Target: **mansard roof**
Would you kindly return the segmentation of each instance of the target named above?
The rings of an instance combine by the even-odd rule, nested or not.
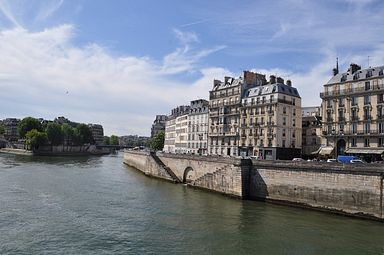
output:
[[[325,85],[338,84],[336,83],[347,82],[362,80],[369,78],[379,77],[383,77],[384,79],[383,69],[384,71],[384,66],[377,66],[379,67],[375,67],[354,71],[356,72],[352,72],[350,68],[346,73],[339,73],[332,77]]]
[[[300,98],[300,96],[297,89],[288,85],[280,83],[276,83],[272,84],[269,84],[248,89],[245,92],[244,98],[262,96],[272,94],[279,93],[288,95]]]

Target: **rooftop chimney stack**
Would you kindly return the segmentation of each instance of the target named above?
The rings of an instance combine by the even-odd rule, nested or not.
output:
[[[270,75],[269,79],[270,77],[270,84],[275,84],[276,82],[276,77],[274,75]]]
[[[291,80],[287,80],[286,83],[287,86],[292,87],[292,84]]]
[[[284,83],[284,79],[280,77],[277,77],[276,81],[277,79],[277,83],[285,84]]]

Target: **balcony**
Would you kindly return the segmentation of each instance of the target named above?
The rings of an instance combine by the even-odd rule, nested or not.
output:
[[[345,122],[345,117],[340,117],[339,115],[338,120],[340,122]]]
[[[363,119],[364,120],[371,120],[372,118],[373,117],[369,115],[365,115]]]
[[[357,116],[351,116],[350,119],[350,121],[359,121],[359,117]]]
[[[326,122],[333,122],[333,118],[330,117],[326,119]]]

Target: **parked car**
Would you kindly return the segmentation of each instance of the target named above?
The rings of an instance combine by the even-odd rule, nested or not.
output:
[[[300,158],[293,158],[292,161],[306,161],[304,159]]]
[[[336,163],[339,161],[336,159],[327,159],[327,161],[325,162],[332,163]]]
[[[350,161],[350,163],[355,164],[363,164],[368,163],[363,160],[359,159],[354,159]]]
[[[338,156],[337,159],[338,162],[344,163],[348,164],[349,163],[353,163],[350,161],[355,160],[359,160],[359,158],[355,156],[348,156],[340,155],[342,156]]]

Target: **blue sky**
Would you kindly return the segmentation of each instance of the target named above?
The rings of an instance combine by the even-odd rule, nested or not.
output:
[[[355,62],[365,67],[370,66],[384,65],[384,37],[382,31],[384,16],[384,2],[380,0],[353,0],[311,1],[298,0],[272,1],[185,1],[113,0],[0,0],[0,114],[0,118],[33,116],[51,119],[63,115],[74,121],[103,124],[106,134],[130,134],[149,135],[151,124],[156,114],[168,114],[171,108],[198,98],[207,98],[214,79],[223,79],[224,75],[239,76],[243,70],[254,70],[268,75],[275,74],[291,80],[301,93],[303,106],[320,105],[319,95],[323,84],[329,80],[337,56],[342,70],[346,70],[349,63]]]

